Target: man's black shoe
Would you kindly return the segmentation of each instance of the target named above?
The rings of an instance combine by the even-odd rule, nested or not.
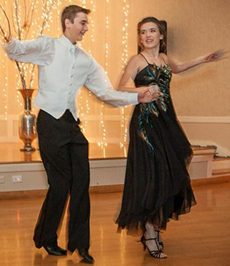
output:
[[[79,255],[84,258],[83,259],[82,261],[88,263],[93,264],[94,262],[94,260],[92,256],[88,253],[88,249],[78,249]]]
[[[67,255],[67,251],[57,246],[43,246],[46,251],[47,251],[49,255],[62,256],[63,256]]]

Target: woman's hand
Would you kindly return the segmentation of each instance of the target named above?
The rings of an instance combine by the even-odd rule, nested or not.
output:
[[[202,62],[203,63],[207,63],[215,61],[221,60],[225,58],[226,58],[226,52],[223,50],[218,50],[214,52],[200,57]]]
[[[228,53],[224,50],[217,50],[215,52],[200,56],[189,61],[180,63],[175,63],[172,59],[168,59],[170,67],[171,67],[173,73],[177,74],[187,70],[196,66],[204,63],[215,62],[226,58],[227,57],[226,54]]]
[[[152,95],[153,96],[153,100],[157,100],[159,97],[163,95],[159,88],[157,84],[154,84],[149,86],[149,91]]]

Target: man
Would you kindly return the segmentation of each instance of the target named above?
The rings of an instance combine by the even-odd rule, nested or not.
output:
[[[68,250],[73,252],[77,249],[85,262],[93,263],[94,259],[88,252],[89,246],[89,228],[90,206],[88,189],[89,185],[88,143],[78,126],[79,122],[75,104],[75,96],[80,87],[85,86],[103,101],[116,106],[135,104],[139,102],[149,102],[158,97],[159,93],[151,94],[147,87],[140,93],[126,93],[113,90],[109,80],[100,65],[81,48],[77,46],[76,42],[81,41],[88,28],[88,15],[90,10],[72,4],[63,10],[61,19],[63,31],[63,35],[57,39],[46,36],[42,36],[32,41],[19,42],[12,37],[10,42],[3,44],[3,47],[10,58],[22,62],[30,62],[39,66],[39,90],[33,104],[40,109],[37,120],[37,126],[40,154],[48,177],[49,188],[39,216],[34,235],[34,241],[37,248],[44,247],[50,255],[66,255],[67,251],[59,247],[57,241],[57,230],[61,220],[68,196],[70,194],[68,233]]]

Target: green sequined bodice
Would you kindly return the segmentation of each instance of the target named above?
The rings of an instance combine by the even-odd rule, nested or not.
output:
[[[154,149],[148,137],[145,126],[146,123],[150,125],[154,123],[152,117],[158,118],[158,117],[161,112],[166,113],[167,111],[167,106],[171,105],[170,91],[169,91],[172,74],[171,68],[167,65],[160,67],[155,65],[149,64],[137,74],[135,80],[134,80],[136,87],[147,86],[153,84],[157,84],[161,91],[162,92],[162,96],[156,100],[149,103],[142,103],[138,105],[139,112],[138,119],[139,128],[139,132],[142,138],[148,145],[153,152]]]

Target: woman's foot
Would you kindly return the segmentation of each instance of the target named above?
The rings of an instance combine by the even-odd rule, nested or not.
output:
[[[160,246],[158,242],[157,237],[153,238],[150,238],[146,239],[145,236],[142,236],[141,241],[143,245],[145,251],[147,248],[151,256],[154,258],[164,259],[167,258],[167,255],[163,252],[161,247]]]
[[[155,231],[157,238],[158,242],[162,249],[164,246],[164,244],[160,234],[160,232],[161,234],[160,229],[156,229],[155,227]]]
[[[154,225],[148,222],[148,223],[145,224],[146,231],[144,235],[141,240],[142,243],[144,247],[144,249],[148,248],[148,250],[151,256],[155,258],[159,258],[164,259],[162,258],[167,258],[167,256],[162,250],[163,246],[159,244],[159,240],[158,238],[159,234],[155,231],[156,227],[154,227]],[[161,241],[162,243],[162,240]]]

